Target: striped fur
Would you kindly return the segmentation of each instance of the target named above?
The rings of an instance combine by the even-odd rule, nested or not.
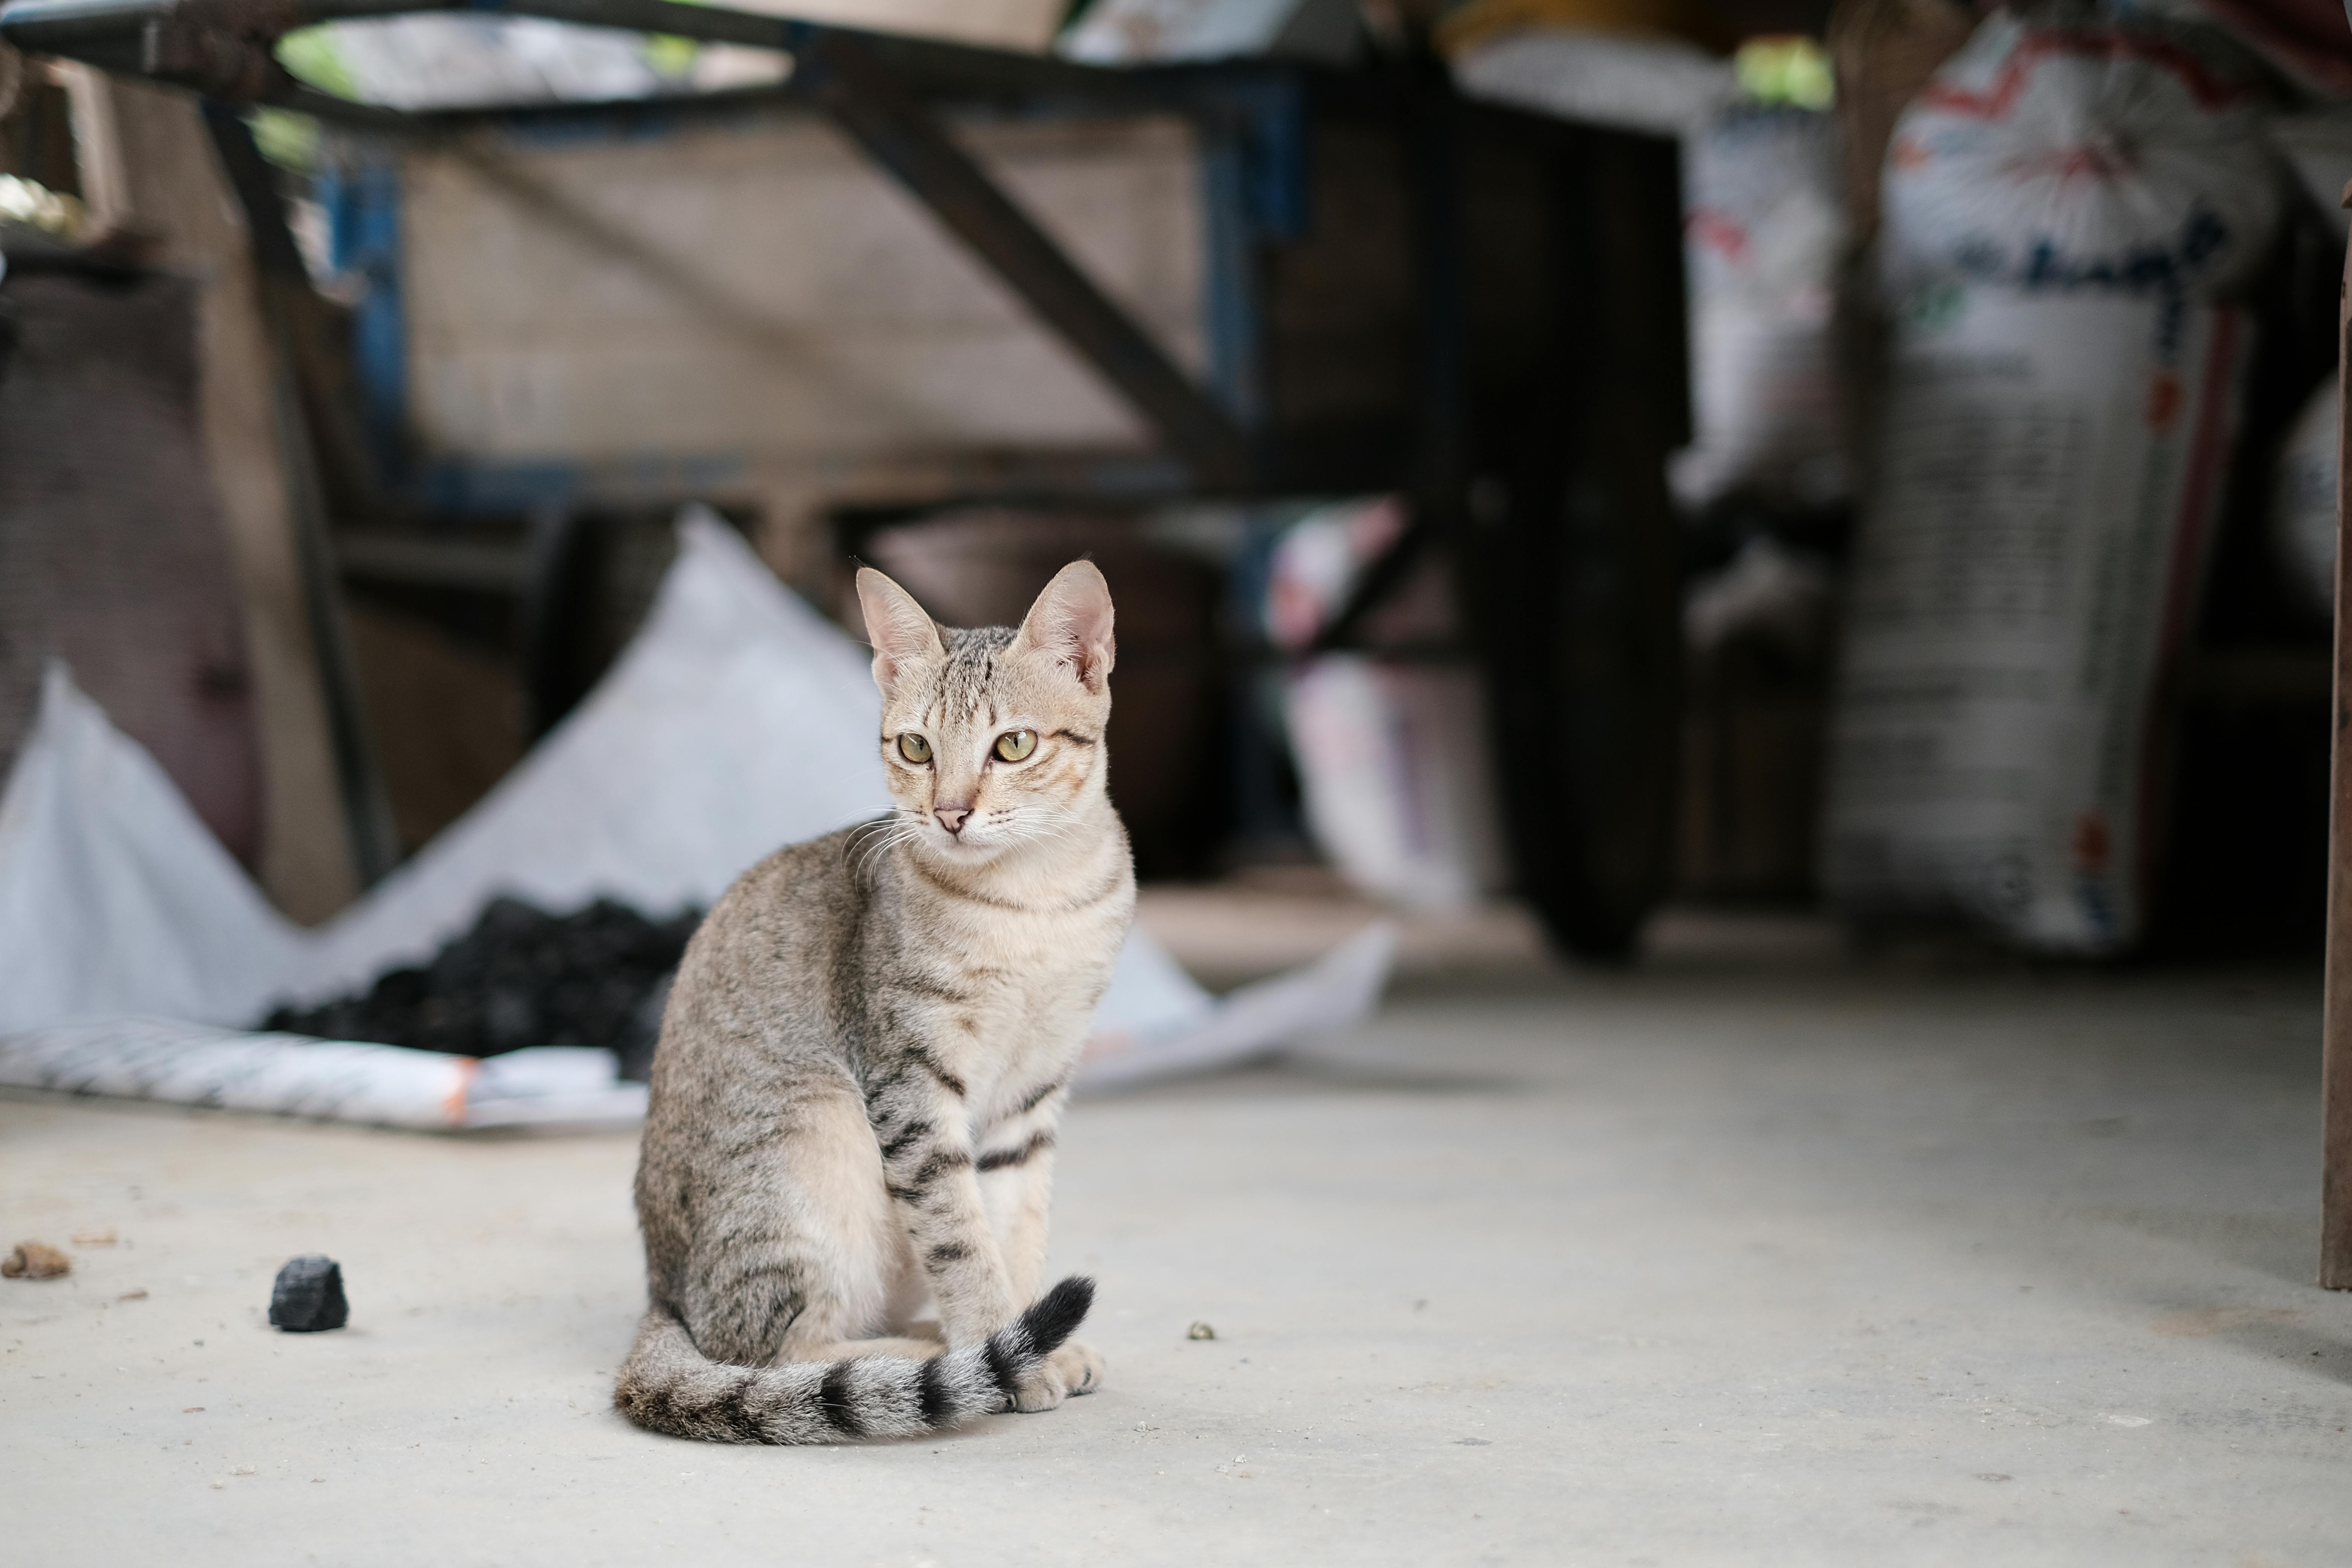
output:
[[[648,1310],[617,1386],[615,1404],[635,1424],[667,1435],[702,1441],[792,1445],[919,1436],[1013,1407],[1024,1376],[1068,1340],[1091,1304],[1092,1281],[1076,1277],[1061,1282],[1013,1323],[978,1345],[925,1359],[875,1357],[743,1369],[706,1360],[676,1317],[661,1308]]]
[[[1135,890],[1127,839],[1106,793],[1112,610],[1100,574],[1082,562],[1056,575],[1019,630],[943,631],[879,573],[859,577],[885,708],[879,747],[897,809],[887,817],[772,855],[729,889],[690,942],[667,1004],[636,1185],[651,1304],[614,1392],[617,1407],[647,1428],[705,1440],[792,1443],[909,1434],[1003,1408],[1039,1411],[1099,1385],[1101,1358],[1070,1337],[1092,1298],[1084,1279],[1041,1290],[1058,1124],[1086,1033],[1131,915]],[[998,746],[1008,732],[1034,736],[1034,744]]]

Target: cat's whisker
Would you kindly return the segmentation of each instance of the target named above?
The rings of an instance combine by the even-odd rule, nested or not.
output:
[[[884,825],[888,830],[886,835],[870,841],[860,856],[857,869],[861,876],[881,857],[901,845],[912,842],[921,837],[922,829],[920,823],[910,821],[894,821]]]
[[[909,826],[895,815],[863,826],[852,838],[851,847],[857,856],[857,868],[861,875],[877,856],[906,838]]]

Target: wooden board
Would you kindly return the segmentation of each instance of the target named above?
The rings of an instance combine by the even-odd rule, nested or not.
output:
[[[412,155],[403,169],[404,278],[414,425],[432,456],[454,459],[601,463],[687,457],[840,461],[893,452],[1137,447],[1145,437],[1126,406],[904,194],[827,125],[802,114],[623,142],[463,149]],[[1202,201],[1193,133],[1181,120],[968,124],[959,132],[1011,192],[1192,374],[1204,368]]]
[[[2346,613],[2352,605],[2352,395],[2341,398],[2344,423],[2339,431],[2338,527],[2335,630],[2334,723],[2323,1063],[2323,1224],[2319,1283],[2327,1289],[2352,1289],[2352,618]],[[2352,366],[2352,251],[2347,251],[2339,309],[2339,384]],[[2352,186],[2347,186],[2344,205],[2352,208]]]

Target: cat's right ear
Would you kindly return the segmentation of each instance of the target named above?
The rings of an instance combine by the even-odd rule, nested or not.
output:
[[[933,620],[908,593],[881,572],[868,567],[859,569],[855,582],[874,655],[873,671],[877,686],[887,693],[908,668],[924,664],[944,662],[944,648]]]

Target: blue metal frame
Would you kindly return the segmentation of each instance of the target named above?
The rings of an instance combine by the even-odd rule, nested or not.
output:
[[[329,169],[320,175],[314,189],[327,216],[330,264],[335,272],[361,284],[352,329],[352,354],[359,395],[359,417],[379,472],[389,483],[399,484],[409,471],[407,333],[402,280],[401,201],[398,170],[390,163],[369,163]]]
[[[1307,96],[1297,79],[1253,74],[1211,87],[1203,96],[1214,111],[1199,116],[1206,235],[1204,320],[1208,330],[1212,390],[1244,430],[1262,431],[1269,421],[1261,292],[1262,246],[1302,237],[1310,223],[1311,176]]]

